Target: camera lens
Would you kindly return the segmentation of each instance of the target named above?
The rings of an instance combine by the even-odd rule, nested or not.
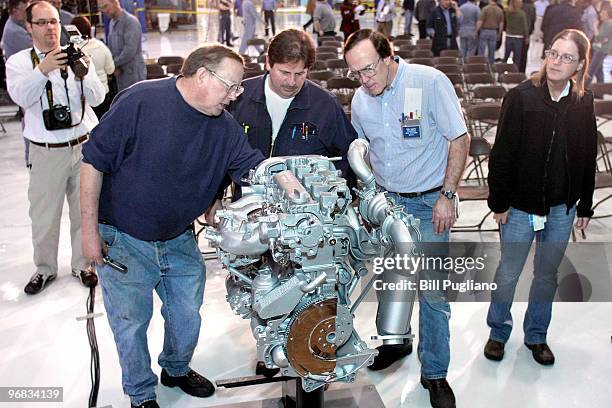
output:
[[[64,109],[58,109],[53,112],[56,120],[62,122],[66,120],[68,116],[68,112]]]

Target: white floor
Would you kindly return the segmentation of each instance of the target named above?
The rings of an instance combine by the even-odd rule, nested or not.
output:
[[[61,268],[58,279],[39,295],[27,297],[22,290],[33,271],[27,196],[28,174],[23,162],[23,147],[19,122],[7,123],[8,134],[0,134],[0,307],[0,387],[18,386],[63,387],[64,399],[63,404],[0,403],[0,407],[48,406],[53,407],[86,407],[90,388],[89,371],[90,354],[84,323],[75,319],[85,314],[86,290],[70,275],[67,210],[63,219],[59,261]],[[448,378],[456,394],[458,407],[519,407],[524,408],[573,407],[606,408],[612,406],[611,376],[612,372],[612,303],[556,303],[548,341],[558,358],[554,367],[543,367],[534,362],[529,352],[522,344],[522,315],[526,304],[515,304],[514,309],[517,329],[508,344],[505,359],[499,363],[488,361],[481,354],[488,335],[485,319],[487,303],[458,303],[452,305],[451,334],[452,357]],[[192,363],[194,369],[212,379],[252,375],[256,348],[247,322],[233,315],[225,300],[224,273],[215,261],[207,262],[208,272],[201,335]],[[374,373],[363,370],[358,377],[359,383],[373,383],[387,407],[429,407],[428,394],[419,384],[419,362],[414,354],[383,372]],[[95,320],[101,360],[101,383],[98,406],[129,407],[129,399],[122,394],[120,369],[116,349],[105,315]],[[175,389],[158,386],[158,400],[163,407],[206,407],[280,396],[280,384],[230,390],[219,389],[209,400],[192,398]],[[154,56],[182,53],[202,41],[192,32],[149,35],[149,53]],[[379,344],[368,339],[374,334],[375,304],[365,302],[357,312],[355,328],[373,348]],[[156,358],[162,348],[163,324],[157,298],[155,314],[149,329],[149,344],[155,372],[159,374]],[[590,241],[612,242],[611,220],[593,221],[588,233]],[[453,239],[494,241],[497,235],[491,234],[454,234]],[[478,204],[464,205],[464,222],[478,218]],[[96,300],[96,311],[104,313],[99,288]],[[612,204],[603,209],[612,211]],[[416,329],[418,319],[412,319]]]

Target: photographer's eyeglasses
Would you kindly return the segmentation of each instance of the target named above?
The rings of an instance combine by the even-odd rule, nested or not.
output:
[[[556,58],[560,58],[561,62],[565,64],[570,64],[577,61],[579,59],[578,58],[570,54],[560,54],[555,50],[551,49],[545,51],[545,55],[549,60],[554,61],[558,59]]]
[[[56,25],[60,22],[56,19],[47,19],[49,20],[43,19],[39,19],[41,20],[31,21],[31,24],[39,26],[45,26],[49,24],[54,25]]]
[[[370,78],[375,75],[377,66],[382,58],[379,57],[377,61],[373,63],[368,65],[364,68],[360,70],[356,71],[349,70],[347,74],[348,78],[354,81],[359,81],[362,76],[366,78]]]
[[[232,83],[218,75],[217,73],[210,69],[206,68],[213,76],[221,82],[222,82],[226,89],[229,94],[232,94],[237,97],[243,93],[245,88],[241,86],[242,85]]]

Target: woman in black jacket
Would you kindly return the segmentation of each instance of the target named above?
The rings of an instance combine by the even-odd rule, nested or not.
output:
[[[538,363],[546,365],[554,364],[554,356],[546,342],[547,330],[551,319],[552,301],[556,293],[558,268],[565,252],[575,217],[577,229],[585,229],[593,213],[591,209],[595,175],[597,139],[592,93],[584,88],[585,75],[588,71],[590,43],[583,31],[569,29],[561,32],[553,38],[551,48],[546,51],[546,59],[538,73],[509,92],[504,99],[495,142],[489,162],[489,206],[500,226],[501,258],[495,277],[497,288],[493,293],[487,319],[491,332],[483,353],[487,358],[498,361],[503,358],[505,344],[512,329],[511,307],[517,282],[526,260],[532,241],[536,237],[536,249],[534,261],[534,277],[529,296],[529,303],[524,322],[524,341]]]

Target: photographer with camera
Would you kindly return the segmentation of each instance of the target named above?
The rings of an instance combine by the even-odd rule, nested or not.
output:
[[[38,1],[29,5],[26,10],[26,29],[32,34],[33,47],[14,54],[6,63],[7,85],[10,96],[24,111],[24,135],[30,142],[30,179],[28,193],[30,205],[29,214],[32,221],[32,235],[35,271],[25,289],[26,294],[38,294],[49,282],[56,278],[58,270],[57,258],[62,207],[66,196],[69,206],[72,257],[71,261],[72,273],[86,285],[96,277],[90,272],[85,271],[89,261],[82,255],[79,194],[81,153],[82,143],[86,141],[90,130],[97,125],[98,121],[90,105],[96,106],[104,100],[104,88],[89,60],[72,45],[65,49],[60,49],[60,27],[58,10],[46,1]]]

